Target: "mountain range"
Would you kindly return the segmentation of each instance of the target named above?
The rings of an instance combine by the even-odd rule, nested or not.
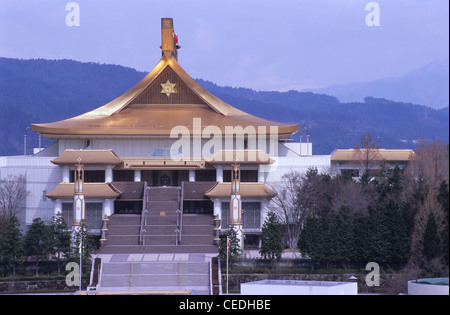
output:
[[[358,101],[344,101],[336,96],[328,95],[324,93],[291,91],[286,92],[260,91],[244,88],[223,87],[202,79],[196,79],[199,84],[224,101],[246,112],[264,118],[280,122],[301,124],[300,132],[293,136],[294,140],[298,141],[301,134],[304,141],[307,132],[313,144],[313,153],[318,154],[330,154],[334,149],[354,147],[366,131],[370,131],[381,148],[415,148],[420,138],[429,141],[437,140],[449,144],[448,76],[446,85],[442,90],[447,93],[447,107],[438,109],[423,105],[418,101],[405,102],[395,101],[368,94]],[[51,60],[37,59],[25,60],[6,58],[0,58],[0,147],[0,155],[24,154],[24,134],[27,138],[27,154],[31,153],[32,148],[38,146],[38,136],[31,129],[27,130],[31,123],[51,122],[76,116],[101,106],[121,95],[138,83],[147,73],[121,66],[79,62],[71,60]],[[426,87],[437,85],[432,82],[416,87],[416,95],[425,94]],[[49,144],[54,140],[42,139],[42,147]],[[412,72],[405,78],[416,76]]]
[[[449,59],[445,59],[432,62],[416,70],[407,73],[399,77],[385,78],[369,82],[362,82],[347,84],[335,85],[320,89],[307,90],[315,93],[332,95],[336,97],[342,102],[361,102],[367,97],[384,98],[399,102],[407,102],[424,105],[437,109],[441,109],[449,106]]]

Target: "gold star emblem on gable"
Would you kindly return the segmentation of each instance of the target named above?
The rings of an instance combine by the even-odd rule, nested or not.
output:
[[[170,80],[167,80],[166,83],[161,83],[162,89],[160,93],[166,94],[167,98],[168,97],[173,93],[177,93],[177,91],[175,89],[175,83],[171,83]]]

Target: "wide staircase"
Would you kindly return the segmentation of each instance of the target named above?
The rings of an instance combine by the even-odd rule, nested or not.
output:
[[[181,188],[176,187],[146,187],[144,192],[143,209],[142,215],[124,214],[115,214],[109,217],[102,247],[96,254],[101,260],[101,270],[94,286],[94,292],[98,289],[102,291],[134,291],[163,292],[185,294],[210,294],[212,286],[211,282],[212,276],[211,257],[217,256],[218,248],[214,243],[214,221],[212,215],[182,214]]]
[[[122,214],[115,214],[110,217],[107,228],[106,239],[98,253],[182,253],[218,253],[218,248],[214,243],[214,221],[212,215],[192,214],[181,214],[181,192],[179,187],[147,187],[144,196],[144,210],[142,215]]]
[[[138,291],[142,294],[181,294],[204,295],[211,294],[211,261],[210,257],[203,255],[195,257],[191,254],[181,254],[177,256],[165,254],[136,254],[125,257],[122,255],[109,257],[102,262],[101,269],[101,278],[98,285],[94,290],[98,292],[115,292]]]

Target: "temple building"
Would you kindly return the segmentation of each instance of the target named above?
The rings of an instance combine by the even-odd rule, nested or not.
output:
[[[290,171],[305,171],[312,166],[323,172],[331,167],[330,155],[313,156],[311,143],[293,143],[289,139],[301,126],[270,121],[245,113],[219,99],[200,86],[177,62],[178,45],[172,19],[161,19],[162,57],[153,69],[132,89],[108,103],[82,115],[61,121],[32,125],[32,129],[43,137],[57,141],[32,156],[12,156],[0,157],[0,178],[22,175],[26,178],[26,189],[29,193],[18,216],[23,226],[30,225],[34,218],[40,217],[46,220],[59,213],[71,224],[74,216],[75,169],[82,163],[84,174],[83,191],[86,223],[91,233],[100,234],[105,218],[110,218],[110,234],[106,236],[108,246],[119,251],[126,246],[155,244],[155,252],[171,246],[186,245],[207,247],[213,243],[214,231],[202,226],[214,226],[214,220],[219,222],[215,229],[226,230],[230,225],[230,202],[233,164],[240,166],[240,194],[242,209],[242,224],[246,248],[257,248],[268,205],[274,196],[273,185],[281,181],[284,174]],[[125,228],[127,224],[136,228],[131,232]],[[333,159],[342,162],[337,154]],[[119,227],[112,233],[114,224]]]

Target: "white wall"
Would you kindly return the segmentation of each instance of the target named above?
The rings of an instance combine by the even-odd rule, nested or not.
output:
[[[320,173],[324,172],[328,172],[330,168],[330,155],[322,155],[316,156],[312,156],[282,157],[275,158],[271,158],[276,162],[268,166],[262,165],[259,171],[264,172],[264,176],[266,183],[270,183],[275,184],[281,181],[284,174],[294,171],[298,172],[305,173],[311,168],[316,168]]]
[[[12,177],[21,175],[25,176],[26,182],[26,191],[30,192],[25,202],[25,208],[21,213],[17,214],[22,226],[31,224],[34,218],[40,217],[45,220],[50,219],[54,214],[54,203],[43,195],[53,190],[62,179],[61,169],[57,166],[52,164],[50,160],[54,158],[44,157],[16,156],[10,156],[8,157],[0,157],[0,178],[5,179],[11,176]]]
[[[357,295],[357,283],[349,282],[318,281],[306,281],[284,280],[263,280],[259,281],[251,282],[241,284],[241,295]]]
[[[411,280],[413,281],[408,281],[408,294],[411,295],[449,295],[449,286],[447,285],[436,285],[426,284],[416,283],[416,280]]]

